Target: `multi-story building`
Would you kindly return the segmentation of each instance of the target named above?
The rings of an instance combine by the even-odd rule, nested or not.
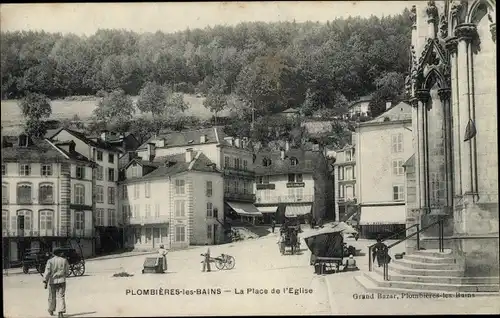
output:
[[[8,263],[21,261],[24,253],[27,249],[34,248],[51,249],[56,246],[71,244],[80,244],[85,257],[93,254],[93,243],[94,231],[92,221],[92,215],[93,167],[96,165],[83,154],[77,151],[74,142],[68,142],[55,144],[47,140],[33,140],[26,135],[22,134],[17,138],[3,137],[2,144],[2,229],[4,260]]]
[[[98,229],[99,233],[97,241],[97,252],[104,251],[108,251],[120,247],[123,236],[123,216],[119,213],[117,195],[117,185],[119,169],[119,159],[123,154],[124,150],[119,148],[120,144],[115,144],[116,139],[108,140],[114,136],[107,131],[103,131],[100,137],[96,137],[90,138],[79,132],[65,128],[61,128],[53,134],[49,139],[55,142],[68,141],[74,141],[76,151],[96,162],[97,166],[95,172],[94,200],[95,206],[94,215],[95,225]]]
[[[224,242],[223,223],[223,178],[216,165],[201,152],[187,149],[184,153],[166,156],[158,156],[152,151],[148,159],[135,158],[125,167],[124,178],[120,187],[120,200],[123,214],[128,215],[129,231],[127,231],[127,245],[139,249],[149,249],[158,248],[160,244],[173,248],[183,248],[191,245],[216,244]]]
[[[364,96],[362,97],[361,97],[357,100],[349,105],[348,110],[348,115],[351,116],[357,116],[355,115],[362,116],[368,116],[369,112],[369,104],[371,100],[371,96]]]
[[[315,182],[313,177],[315,165],[320,154],[319,152],[307,151],[300,149],[290,149],[287,144],[286,148],[280,151],[265,151],[256,153],[255,166],[256,180],[255,184],[256,202],[258,210],[263,214],[265,222],[270,222],[274,217],[278,222],[282,222],[285,216],[298,216],[303,218],[312,212],[312,206],[314,202],[314,196]]]
[[[147,161],[153,154],[160,157],[185,153],[188,148],[195,152],[201,152],[223,173],[224,195],[224,215],[229,216],[235,213],[241,216],[254,218],[262,215],[253,204],[255,199],[253,188],[254,175],[253,152],[246,138],[238,138],[226,136],[220,126],[198,130],[179,132],[169,132],[161,133],[151,138],[137,149],[138,156]]]
[[[353,217],[357,210],[356,183],[356,158],[355,145],[348,145],[343,148],[336,151],[336,160],[334,164],[334,171],[335,175],[334,179],[336,220],[345,221]]]
[[[374,119],[366,122],[359,123],[356,129],[356,172],[354,176],[357,178],[355,194],[358,200],[361,211],[359,226],[361,226],[362,235],[371,237],[380,234],[388,234],[405,228],[405,180],[403,164],[413,155],[411,119],[412,107],[402,101]]]

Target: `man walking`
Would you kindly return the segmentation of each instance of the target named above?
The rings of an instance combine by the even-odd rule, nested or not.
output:
[[[272,232],[273,233],[274,233],[276,225],[276,221],[273,219],[271,224]]]
[[[56,303],[59,304],[58,311],[58,317],[61,318],[66,311],[65,297],[66,285],[66,278],[70,273],[70,269],[68,261],[63,256],[62,250],[57,249],[53,252],[54,256],[50,259],[47,262],[43,276],[44,280],[45,288],[49,287],[48,305],[49,303],[48,311],[51,316],[53,316],[56,309]],[[55,301],[57,296],[57,302]]]

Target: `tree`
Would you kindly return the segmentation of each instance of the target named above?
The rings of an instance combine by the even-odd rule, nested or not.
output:
[[[217,116],[218,114],[219,113],[227,107],[227,101],[226,96],[223,95],[216,92],[210,92],[206,98],[203,102],[203,105]]]
[[[47,129],[44,120],[50,116],[52,112],[50,101],[46,96],[42,94],[28,92],[18,105],[21,108],[21,112],[26,119],[25,124],[25,130],[27,134],[37,137],[40,137],[44,135]]]
[[[165,88],[155,82],[147,82],[144,86],[140,91],[136,106],[142,112],[152,112],[153,116],[162,114],[166,108],[167,102],[167,98]]]
[[[393,105],[397,103],[403,99],[404,83],[404,77],[401,73],[395,72],[390,72],[381,75],[375,82],[377,86],[377,90],[372,96],[372,98],[369,104],[369,108],[370,112],[373,117],[379,116],[381,114],[386,111],[386,102],[391,101]]]
[[[131,97],[126,94],[122,89],[118,89],[106,94],[99,102],[96,109],[94,109],[93,114],[96,120],[102,122],[106,123],[110,125],[116,125],[117,123],[126,122],[130,121],[134,116],[135,110]]]

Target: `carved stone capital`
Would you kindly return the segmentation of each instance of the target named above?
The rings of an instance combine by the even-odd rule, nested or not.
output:
[[[455,29],[455,37],[457,37],[459,41],[464,41],[471,42],[477,35],[477,29],[475,24],[469,23],[465,23],[458,25]]]
[[[439,24],[440,23],[439,27],[440,33],[441,38],[445,39],[448,35],[448,20],[446,14],[443,13],[440,18]]]
[[[452,54],[457,52],[458,38],[456,37],[450,37],[445,40],[445,45],[446,51],[447,49],[449,53]]]
[[[426,12],[428,17],[428,23],[435,22],[438,17],[438,10],[435,4],[435,1],[428,1],[427,4]]]
[[[415,92],[415,96],[418,100],[419,101],[425,104],[426,104],[430,97],[430,93],[429,90],[425,89],[420,89]]]
[[[490,33],[491,31],[493,41],[496,43],[496,23],[492,23],[491,25],[490,23]]]
[[[438,94],[441,100],[442,101],[446,101],[450,100],[451,94],[451,89],[447,88],[443,88],[445,89],[440,89],[438,90]]]

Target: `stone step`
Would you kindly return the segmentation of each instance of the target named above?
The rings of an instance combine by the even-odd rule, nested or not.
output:
[[[446,269],[417,269],[404,266],[390,262],[389,267],[389,275],[392,272],[396,272],[403,275],[429,276],[450,277],[463,277],[463,270],[459,270],[455,269],[454,270]],[[375,265],[373,267],[374,270],[382,273],[382,268]]]
[[[404,259],[411,261],[423,263],[444,264],[453,264],[457,263],[456,259],[452,257],[438,257],[423,255],[413,254],[409,254],[411,255],[404,255],[403,258]]]
[[[459,264],[455,263],[442,264],[440,263],[426,263],[418,262],[411,260],[409,260],[404,258],[402,259],[394,259],[392,263],[396,264],[410,268],[417,269],[427,269],[456,270],[460,270],[461,266]]]
[[[392,281],[400,281],[411,282],[430,283],[455,284],[476,285],[485,284],[500,285],[500,277],[461,277],[439,276],[428,276],[406,275],[402,275],[396,272],[389,272],[389,279]],[[380,275],[384,275],[383,274],[382,270],[376,270],[375,272]]]
[[[449,293],[437,290],[427,289],[426,290],[420,289],[397,288],[393,287],[383,287],[379,286],[374,282],[370,279],[364,275],[358,275],[360,276],[355,276],[355,280],[369,293],[374,293],[373,296],[374,298],[383,298],[383,296],[387,297],[388,295],[392,295],[401,299],[407,298],[410,299],[410,298],[425,297],[422,295],[434,295],[440,298],[445,298],[443,297],[452,298],[457,298],[457,293]],[[485,296],[489,296],[500,297],[500,292],[486,292],[474,293],[470,292],[460,297],[466,298],[473,297]],[[375,293],[379,293],[383,295],[382,297],[379,296]]]
[[[452,256],[453,254],[451,249],[444,249],[444,252],[439,252],[439,250],[437,249],[430,249],[428,250],[421,250],[415,251],[411,254],[414,255],[421,255],[435,257],[439,257],[444,258]]]
[[[378,273],[374,272],[368,272],[364,275],[371,280],[379,287],[394,288],[406,289],[415,290],[434,290],[448,292],[498,292],[500,288],[498,284],[482,284],[478,285],[464,284],[451,284],[435,282],[422,282],[400,281],[384,281],[382,275]]]

